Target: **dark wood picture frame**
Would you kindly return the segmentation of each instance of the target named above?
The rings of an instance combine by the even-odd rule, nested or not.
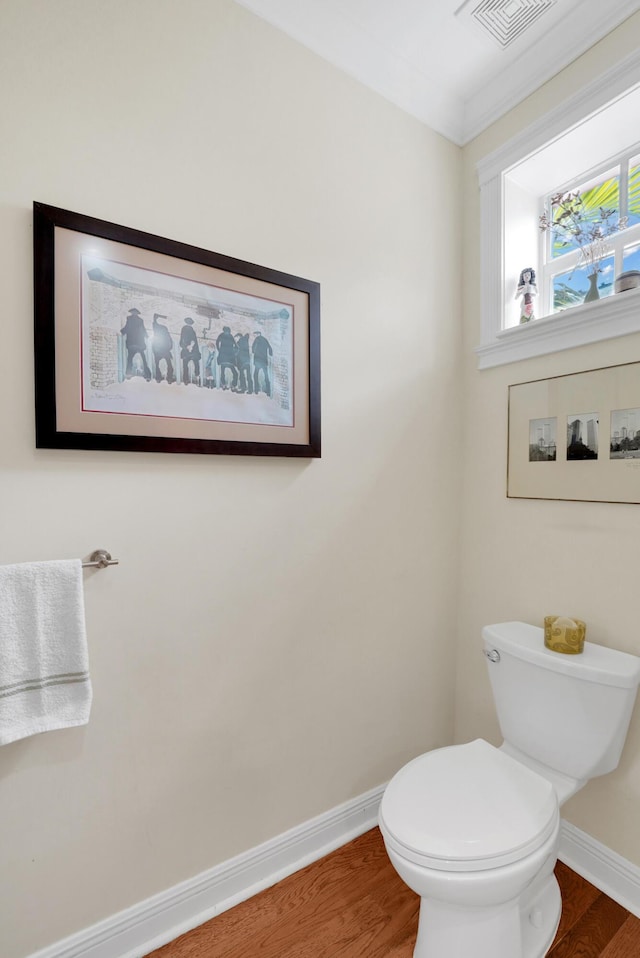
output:
[[[47,448],[318,458],[321,454],[320,362],[320,285],[315,282],[102,220],[34,202],[35,389],[36,447]]]

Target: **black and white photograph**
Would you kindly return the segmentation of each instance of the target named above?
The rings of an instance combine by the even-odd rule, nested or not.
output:
[[[581,413],[567,416],[567,450],[566,455],[568,461],[589,460],[596,460],[598,456],[598,430],[599,418],[598,413]]]
[[[610,444],[610,456],[611,460],[622,459],[640,459],[640,408],[612,410],[611,415]]]
[[[557,417],[542,419],[531,419],[529,425],[529,462],[547,462],[556,460],[557,448]]]

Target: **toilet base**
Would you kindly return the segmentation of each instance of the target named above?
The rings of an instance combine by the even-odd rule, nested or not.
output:
[[[554,940],[562,909],[560,891],[554,874],[545,876],[541,883],[535,881],[519,899],[494,907],[462,908],[427,898],[421,900],[418,934],[412,958],[544,958]]]

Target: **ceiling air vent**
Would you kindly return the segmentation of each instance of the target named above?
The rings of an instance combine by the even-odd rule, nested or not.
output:
[[[456,16],[460,16],[478,27],[504,50],[517,40],[544,14],[556,5],[557,0],[480,0],[468,0],[456,12]]]

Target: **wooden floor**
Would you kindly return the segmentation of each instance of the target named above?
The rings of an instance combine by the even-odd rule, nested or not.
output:
[[[153,958],[411,958],[417,929],[419,899],[402,883],[388,860],[379,831],[374,829],[342,848],[152,953]],[[559,862],[555,871],[562,891],[563,911],[558,932],[548,958],[638,958],[640,954],[640,920]]]

